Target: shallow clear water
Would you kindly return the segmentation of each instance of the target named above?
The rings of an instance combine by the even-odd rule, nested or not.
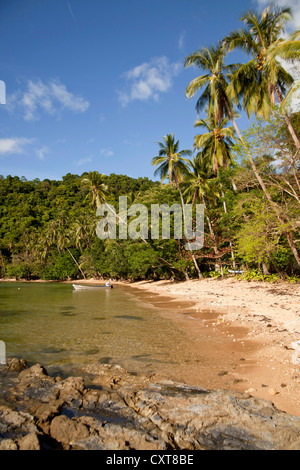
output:
[[[116,286],[112,289],[98,289],[74,290],[71,284],[57,283],[34,283],[2,282],[0,286],[0,339],[6,343],[6,357],[23,357],[30,363],[38,362],[46,366],[53,366],[62,370],[96,362],[119,364],[131,371],[159,371],[167,366],[168,370],[189,361],[188,341],[184,334],[172,321],[160,314],[159,310],[144,302],[142,297],[133,290],[122,286]]]

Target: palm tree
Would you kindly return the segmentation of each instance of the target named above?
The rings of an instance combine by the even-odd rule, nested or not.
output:
[[[87,174],[89,175],[82,179],[82,183],[83,187],[88,188],[92,195],[92,206],[96,206],[98,208],[101,204],[105,204],[109,211],[111,211],[123,224],[127,225],[126,221],[120,217],[106,201],[108,194],[108,190],[107,186],[103,183],[103,174],[101,174],[97,171],[92,171]],[[144,243],[146,241],[143,239]]]
[[[95,232],[95,221],[91,219],[91,216],[80,216],[75,219],[73,225],[72,223],[71,229],[76,247],[82,252],[84,246],[90,247],[92,239],[92,237]]]
[[[205,86],[205,89],[197,102],[196,108],[199,113],[208,102],[208,110],[214,112],[214,114],[220,118],[227,114],[232,122],[238,136],[242,144],[246,151],[252,169],[263,191],[278,219],[282,224],[286,224],[279,207],[273,200],[259,172],[250,150],[237,125],[235,118],[234,108],[232,100],[229,96],[229,87],[226,78],[229,78],[230,71],[234,72],[236,65],[225,67],[224,62],[226,54],[223,43],[216,48],[204,48],[187,57],[185,61],[185,66],[190,66],[194,64],[207,72],[207,73],[193,80],[188,86],[186,90],[186,94],[187,98],[192,98],[199,89]],[[291,232],[287,231],[285,235],[298,265],[300,268],[300,258],[292,236]]]
[[[186,57],[185,62],[185,67],[196,66],[206,73],[192,80],[186,89],[186,98],[191,99],[199,89],[206,87],[197,101],[196,108],[198,114],[207,104],[208,116],[215,115],[216,123],[224,119],[224,116],[228,116],[232,122],[236,132],[243,146],[246,150],[250,161],[257,178],[260,178],[260,182],[263,183],[257,170],[254,161],[247,145],[238,127],[235,119],[236,115],[234,108],[233,102],[228,93],[229,86],[228,79],[234,71],[238,69],[239,64],[234,64],[226,66],[224,62],[226,55],[226,51],[223,44],[219,44],[218,46],[209,48],[205,47]]]
[[[197,114],[208,105],[208,115],[214,115],[217,122],[223,119],[225,114],[230,115],[230,112],[233,113],[233,105],[227,95],[228,82],[227,81],[227,76],[239,68],[239,64],[225,65],[224,61],[226,55],[226,51],[221,44],[215,47],[205,47],[187,56],[184,63],[185,67],[189,67],[193,65],[199,67],[204,73],[204,74],[192,80],[186,89],[185,95],[188,99],[192,98],[198,90],[205,88],[197,101],[196,106]]]
[[[235,139],[235,135],[233,127],[225,127],[229,120],[228,116],[218,123],[216,121],[215,116],[211,116],[207,120],[199,119],[195,122],[195,127],[204,127],[208,132],[195,136],[195,146],[202,149],[200,153],[201,157],[211,170],[218,175],[220,167],[227,168],[229,163],[233,163],[233,154],[232,156],[233,140]],[[223,204],[225,215],[228,212],[223,189],[221,181],[219,182],[221,189],[221,195],[223,199]],[[235,267],[235,261],[232,241],[230,239],[231,258],[232,256],[233,264]],[[208,223],[211,234],[213,233],[209,224]]]
[[[214,172],[206,163],[205,153],[203,151],[198,153],[196,157],[191,163],[191,169],[187,175],[186,175],[184,184],[185,188],[184,195],[187,195],[187,202],[192,201],[192,205],[197,202],[202,203],[205,209],[205,215],[216,259],[216,269],[219,269],[223,277],[223,268],[221,260],[217,261],[220,256],[220,252],[217,243],[216,236],[214,232],[213,225],[208,212],[208,208],[212,201],[220,199],[221,195],[218,186],[221,184],[218,181]],[[235,262],[232,244],[230,240],[231,254],[233,262],[233,266],[235,267]],[[221,186],[221,194],[222,192],[224,197],[224,194]],[[223,206],[226,210],[226,205]]]
[[[220,197],[213,184],[216,179],[214,174],[205,163],[205,159],[201,158],[200,153],[191,162],[190,166],[191,168],[186,175],[184,183],[185,190],[183,194],[186,195],[187,203],[192,201],[192,205],[198,202],[203,204],[205,209],[205,214],[210,233],[213,243],[215,253],[217,256],[219,252],[218,250],[215,236],[210,218],[207,211],[207,200]]]
[[[68,231],[66,225],[62,224],[60,219],[56,220],[50,222],[46,230],[45,234],[45,238],[47,241],[47,246],[55,245],[57,248],[59,253],[66,250],[69,254],[75,263],[77,267],[81,273],[84,279],[86,279],[85,275],[79,264],[73,255],[69,248],[70,243],[70,239]]]
[[[193,206],[197,201],[203,204],[203,200],[207,197],[219,197],[219,193],[213,188],[213,184],[216,180],[215,176],[207,166],[205,163],[205,159],[201,158],[199,154],[190,163],[190,168],[188,172],[185,177],[184,184],[185,189],[183,193],[186,197],[187,203],[192,202]]]
[[[183,150],[179,151],[179,140],[175,141],[175,134],[173,137],[172,133],[163,137],[164,143],[158,142],[160,148],[159,155],[152,159],[152,164],[155,166],[159,165],[159,167],[155,170],[154,174],[155,176],[159,175],[162,182],[168,177],[170,184],[175,186],[179,190],[181,195],[180,186],[180,182],[182,182],[184,174],[188,171],[188,165],[191,161],[183,156],[185,155],[190,156],[192,152],[189,150]]]
[[[163,137],[164,143],[158,142],[160,148],[159,155],[152,159],[152,164],[159,167],[155,170],[154,175],[159,175],[162,182],[168,177],[170,184],[175,186],[178,190],[180,195],[183,214],[184,222],[186,221],[185,206],[182,191],[180,185],[188,171],[188,165],[190,164],[190,160],[184,157],[184,155],[190,156],[192,154],[191,150],[183,150],[179,151],[179,140],[175,141],[175,137],[172,133]],[[203,278],[203,277],[196,260],[194,254],[191,255],[199,278]]]
[[[82,186],[90,190],[92,197],[92,206],[100,207],[98,206],[106,200],[107,194],[107,187],[103,181],[103,174],[101,174],[97,171],[92,171],[87,174],[89,175],[82,179]]]
[[[243,64],[232,74],[231,79],[230,91],[234,98],[243,100],[243,107],[249,118],[253,113],[265,117],[269,116],[276,101],[276,97],[280,105],[283,101],[287,87],[290,87],[294,81],[293,77],[286,71],[282,65],[276,58],[272,52],[275,47],[280,44],[282,40],[280,36],[284,28],[285,23],[292,17],[290,8],[286,7],[278,8],[272,8],[272,1],[269,6],[263,10],[262,14],[258,15],[250,11],[241,17],[241,21],[245,23],[245,28],[233,32],[226,37],[223,43],[229,52],[236,48],[240,48],[250,56],[251,60],[245,64]],[[288,115],[284,113],[287,126],[297,149],[300,150],[300,141]]]
[[[229,120],[227,117],[218,122],[216,120],[215,116],[211,116],[207,119],[198,119],[193,126],[198,127],[204,127],[207,132],[195,136],[194,144],[197,149],[201,148],[205,159],[208,159],[208,166],[216,173],[218,173],[220,167],[228,167],[228,164],[233,162],[232,152],[233,142],[235,138],[234,127],[225,127]]]

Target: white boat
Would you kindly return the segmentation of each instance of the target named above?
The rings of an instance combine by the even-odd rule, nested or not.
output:
[[[78,290],[88,289],[105,288],[113,288],[113,286],[109,283],[111,282],[107,282],[107,283],[103,285],[99,285],[91,286],[93,285],[88,285],[72,284],[73,288],[73,289]]]

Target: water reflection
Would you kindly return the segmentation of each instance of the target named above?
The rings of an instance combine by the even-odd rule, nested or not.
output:
[[[169,320],[161,316],[158,310],[143,302],[128,288],[120,286],[113,289],[101,289],[73,290],[71,284],[57,283],[0,283],[0,339],[6,343],[8,357],[24,357],[30,363],[39,362],[46,366],[66,367],[97,362],[107,362],[119,364],[132,371],[157,370],[157,365],[183,364],[188,358],[188,342],[181,331]]]

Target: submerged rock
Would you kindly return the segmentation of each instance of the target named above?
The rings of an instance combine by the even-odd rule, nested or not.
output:
[[[299,449],[300,418],[277,410],[271,402],[253,397],[249,394],[220,390],[208,390],[160,379],[155,376],[130,374],[119,366],[108,364],[96,364],[85,367],[82,374],[89,377],[90,386],[86,386],[83,377],[69,377],[65,379],[49,376],[43,366],[38,364],[20,371],[1,367],[2,385],[9,377],[9,386],[5,394],[5,405],[0,407],[0,450],[37,450],[41,449],[90,450],[263,450],[278,450]]]

